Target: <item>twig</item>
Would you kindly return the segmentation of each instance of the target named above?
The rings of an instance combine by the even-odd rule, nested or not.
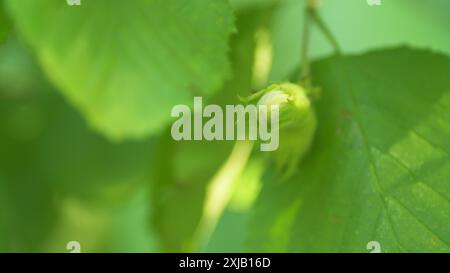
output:
[[[312,10],[311,14],[310,15],[313,20],[317,25],[331,44],[333,47],[336,53],[336,54],[340,55],[341,54],[341,50],[339,45],[336,39],[328,27],[319,15],[315,10]]]

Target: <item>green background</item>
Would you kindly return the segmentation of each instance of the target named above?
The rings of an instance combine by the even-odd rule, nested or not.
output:
[[[0,0],[0,252],[69,252],[66,246],[69,241],[80,241],[82,252],[249,252],[371,252],[365,247],[369,241],[379,241],[383,252],[450,252],[450,61],[450,2],[443,0],[382,0],[381,6],[370,6],[363,0],[322,0],[317,11],[339,44],[343,54],[336,54],[317,25],[312,24],[309,45],[313,84],[321,89],[320,96],[314,101],[319,125],[313,145],[293,176],[284,182],[273,168],[271,155],[254,150],[245,167],[228,189],[231,195],[212,235],[204,245],[198,242],[195,235],[211,180],[230,155],[233,142],[174,142],[170,135],[170,109],[177,104],[191,104],[194,96],[202,96],[206,102],[222,105],[241,103],[238,99],[271,83],[290,80],[300,66],[306,0],[81,0],[81,6],[68,6],[64,0]]]

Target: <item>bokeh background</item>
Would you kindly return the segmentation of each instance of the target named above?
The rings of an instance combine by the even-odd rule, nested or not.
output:
[[[249,244],[249,236],[252,232],[252,207],[257,199],[264,169],[264,157],[257,152],[253,153],[243,173],[237,178],[231,199],[212,236],[206,245],[198,247],[193,236],[200,217],[207,184],[229,155],[233,144],[229,142],[196,142],[174,143],[168,133],[169,125],[138,139],[112,139],[95,128],[64,94],[44,70],[33,47],[19,30],[16,15],[6,1],[2,0],[0,8],[0,252],[68,252],[66,246],[69,241],[80,241],[83,252],[136,252],[191,251],[240,252],[253,250]],[[238,96],[263,87],[269,82],[279,81],[297,69],[300,63],[305,0],[230,0],[236,30],[227,40],[231,74],[209,101],[220,104],[238,103]],[[446,0],[382,0],[382,6],[372,7],[363,0],[323,0],[318,10],[346,54],[364,53],[370,50],[404,45],[433,50],[450,56],[450,2]],[[322,34],[314,26],[310,46],[312,61],[328,56],[334,51]],[[29,8],[25,0],[14,0],[16,8],[24,1],[23,9]],[[104,41],[105,45],[113,47],[120,40]],[[126,11],[132,1],[120,1]],[[60,9],[78,9],[66,5],[62,0]],[[162,69],[160,64],[154,64],[154,70]],[[87,6],[96,0],[81,2]],[[105,7],[104,13],[112,12]]]

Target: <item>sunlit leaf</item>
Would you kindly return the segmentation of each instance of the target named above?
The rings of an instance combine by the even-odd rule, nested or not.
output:
[[[229,35],[233,30],[233,19],[230,5],[224,0],[211,1],[195,0],[188,1],[166,0],[140,0],[124,2],[119,0],[82,1],[82,6],[68,6],[66,1],[48,0],[37,1],[33,0],[7,1],[11,17],[20,33],[36,52],[43,69],[51,80],[76,108],[80,110],[94,128],[115,140],[121,140],[125,138],[140,138],[159,131],[170,121],[170,110],[175,104],[190,103],[193,95],[209,96],[219,88],[229,72],[227,56]]]
[[[323,88],[322,96],[317,105],[319,120],[319,127],[313,148],[294,177],[288,183],[277,183],[278,178],[269,171],[266,175],[266,183],[256,209],[253,221],[254,232],[250,238],[252,249],[268,251],[288,251],[339,252],[343,251],[365,252],[368,241],[379,241],[383,252],[448,252],[450,243],[450,182],[450,84],[448,77],[450,70],[450,57],[430,52],[401,48],[377,51],[359,56],[330,58],[313,64],[314,82]]]

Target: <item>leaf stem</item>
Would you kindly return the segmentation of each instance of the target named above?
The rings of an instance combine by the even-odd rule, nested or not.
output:
[[[340,47],[336,39],[328,27],[317,12],[318,0],[308,0],[305,8],[304,23],[303,35],[302,40],[302,51],[301,55],[302,63],[302,67],[300,77],[300,81],[303,81],[310,76],[309,46],[310,28],[310,22],[312,21],[316,23],[318,27],[322,32],[333,47],[336,54],[340,55],[341,51]]]
[[[336,54],[340,55],[341,54],[341,50],[339,45],[336,39],[329,28],[328,27],[316,11],[317,10],[312,10],[310,14],[311,18],[317,25],[322,32],[334,48]]]
[[[236,142],[230,155],[210,182],[206,193],[206,197],[203,208],[202,218],[201,218],[194,238],[199,245],[201,247],[205,246],[209,240],[232,195],[234,187],[233,184],[241,174],[246,166],[251,154],[253,148],[254,142],[245,140]]]
[[[302,40],[302,48],[301,55],[302,67],[300,77],[300,82],[304,79],[309,76],[310,72],[309,53],[309,47],[310,25],[310,16],[311,10],[315,8],[316,4],[315,0],[308,0],[304,15],[303,35]]]
[[[301,56],[302,60],[302,68],[300,76],[300,81],[301,81],[306,77],[309,75],[309,69],[310,71],[309,64],[308,54],[309,48],[309,19],[310,21],[308,9],[309,11],[309,4],[308,6],[305,10],[305,16],[303,26],[303,30],[302,51]]]

